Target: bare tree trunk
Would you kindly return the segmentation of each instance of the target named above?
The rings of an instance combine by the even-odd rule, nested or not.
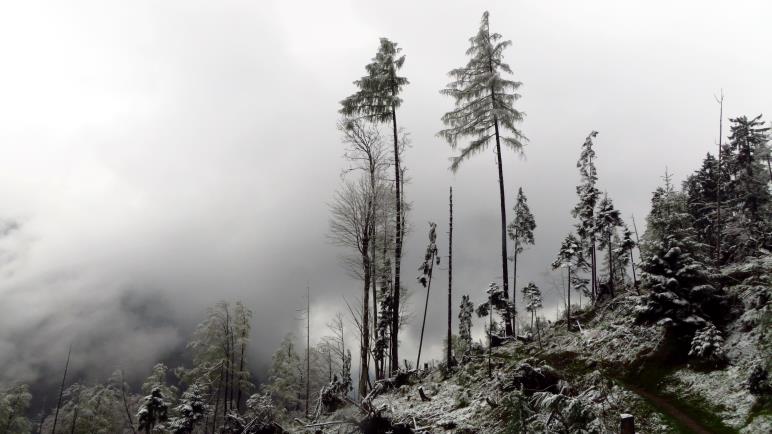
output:
[[[571,292],[571,268],[568,264],[568,271],[567,294],[567,312],[566,316],[567,320],[567,329],[571,329],[571,300],[570,296]]]
[[[400,270],[402,251],[402,215],[401,174],[400,167],[398,133],[396,114],[396,107],[392,105],[392,118],[394,149],[394,164],[395,170],[396,208],[394,268],[393,306],[391,330],[391,370],[395,371],[399,370],[398,342],[398,337],[400,317]],[[396,89],[392,89],[392,94],[396,96]]]
[[[517,261],[518,239],[518,234],[516,229],[514,244],[513,255],[513,282],[512,293],[513,309],[512,324],[513,332],[516,336],[517,332],[517,310],[516,306],[517,292]]]
[[[614,272],[613,269],[613,250],[611,242],[610,230],[607,239],[608,256],[609,264],[609,286],[611,293],[611,298],[614,298],[615,294]]]
[[[634,228],[634,230],[636,238],[636,245],[638,249],[639,253],[639,259],[642,257],[640,247],[640,241],[637,229],[637,226],[635,222],[634,215],[631,214],[631,217]]]
[[[446,363],[448,368],[452,368],[452,249],[453,227],[453,204],[452,187],[449,188],[449,223],[448,266],[448,300],[447,311],[448,315],[447,320],[447,346]]]
[[[369,380],[369,296],[371,273],[371,266],[367,252],[369,248],[368,239],[363,242],[363,250],[362,259],[364,267],[363,311],[361,325],[360,369],[359,388],[359,394],[360,398],[366,397]]]
[[[307,334],[306,369],[306,385],[305,408],[305,413],[307,418],[309,414],[310,386],[310,285],[307,285],[307,308],[306,312],[307,322]],[[368,292],[368,286],[365,287],[365,294],[369,293]],[[367,304],[365,302],[365,308],[367,308]]]
[[[640,295],[640,291],[638,285],[635,270],[635,266],[632,249],[630,249],[629,253],[631,264],[633,279],[634,286],[638,295]]]
[[[60,389],[53,425],[51,433],[54,434],[56,433],[56,429],[58,418],[59,411],[61,407],[62,398],[70,359],[71,351],[71,344],[68,349],[68,354]]]
[[[717,185],[716,202],[716,208],[717,212],[716,219],[716,256],[715,263],[716,267],[720,266],[721,260],[721,237],[722,233],[721,218],[721,168],[723,127],[723,104],[724,96],[722,90],[720,98],[717,99],[720,105],[719,134],[719,138],[717,162],[716,181]]]
[[[244,370],[245,353],[246,341],[246,327],[242,332],[242,342],[240,352],[239,375],[238,388],[236,404],[237,411],[241,411],[242,391],[242,385],[241,380]]]
[[[436,254],[432,253],[429,271],[429,277],[427,286],[425,306],[420,337],[419,342],[419,346],[416,365],[416,369],[420,369],[420,361],[422,346],[422,342],[424,334],[425,324],[428,307],[428,303],[433,271],[433,266]]]
[[[491,291],[489,295],[489,337],[488,360],[488,377],[492,379],[492,363],[491,359],[492,355],[492,336],[493,314],[493,309],[492,296],[493,292]]]
[[[506,211],[504,187],[503,172],[498,124],[497,120],[494,116],[494,124],[496,140],[496,152],[498,168],[500,202],[501,224],[501,244],[502,266],[502,272],[503,290],[504,298],[509,301],[507,246],[506,221]],[[510,317],[509,309],[504,309],[505,334],[510,337],[513,333]]]
[[[79,406],[77,404],[74,409],[72,422],[71,427],[70,434],[74,434],[75,433],[76,423],[77,422]]]
[[[591,279],[592,283],[591,288],[591,293],[592,303],[595,303],[598,294],[597,279],[596,256],[596,249],[594,235],[590,239],[592,244],[591,249]]]
[[[225,308],[226,317],[225,328],[225,344],[224,353],[225,359],[224,363],[225,371],[223,405],[223,419],[227,415],[228,409],[228,398],[230,375],[231,368],[230,363],[230,353],[229,349],[230,345],[229,333],[230,329],[230,320],[228,307],[226,303]]]
[[[221,371],[215,395],[216,397],[214,410],[213,414],[212,434],[215,434],[216,430],[218,407],[219,409],[220,395],[221,388],[224,378],[224,373],[225,367],[224,364],[221,368]]]
[[[126,413],[127,419],[130,427],[133,433],[136,434],[136,432],[132,418],[129,408],[126,396],[125,385],[123,370],[121,370],[121,389],[122,399]]]

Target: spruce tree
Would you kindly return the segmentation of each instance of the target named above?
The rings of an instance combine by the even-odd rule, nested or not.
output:
[[[615,245],[612,239],[616,232],[616,228],[623,225],[620,211],[614,208],[612,200],[611,200],[606,193],[599,203],[596,218],[596,231],[600,236],[599,248],[607,250],[609,276],[608,283],[612,299],[615,295],[614,266],[615,259],[614,254]]]
[[[624,229],[623,233],[623,237],[619,246],[619,256],[624,256],[629,255],[629,262],[631,266],[633,280],[633,284],[637,291],[638,285],[636,276],[635,265],[633,254],[633,250],[637,244],[632,238],[632,233],[626,225],[623,225]]]
[[[582,248],[580,241],[570,232],[562,242],[556,259],[552,264],[552,269],[566,268],[568,273],[567,304],[566,318],[567,322],[567,328],[570,328],[571,318],[571,297],[572,283],[577,279],[574,275],[581,264],[582,258],[581,252]]]
[[[727,187],[732,213],[727,226],[728,255],[736,261],[750,255],[758,255],[762,249],[772,249],[772,223],[772,199],[769,188],[769,178],[763,167],[764,161],[769,153],[768,145],[770,128],[765,126],[760,115],[752,119],[742,116],[731,119],[729,142],[726,146],[727,155],[726,162],[731,178]]]
[[[596,242],[595,208],[600,196],[600,191],[596,188],[597,178],[597,173],[594,163],[595,153],[593,149],[593,140],[597,135],[598,131],[592,131],[584,141],[577,165],[580,173],[580,183],[576,188],[579,201],[572,211],[572,215],[580,220],[577,226],[577,232],[587,249],[587,253],[590,258],[591,278],[591,295],[593,302],[597,294],[597,275]]]
[[[505,297],[509,298],[506,223],[506,211],[501,148],[503,144],[520,153],[526,137],[514,126],[524,118],[523,114],[512,106],[520,96],[516,91],[522,83],[503,78],[503,74],[512,74],[511,68],[503,60],[503,50],[510,45],[512,41],[504,41],[499,33],[490,33],[489,22],[489,14],[487,10],[483,15],[478,33],[470,39],[470,48],[466,51],[470,58],[466,65],[448,72],[453,81],[440,93],[454,97],[456,109],[443,115],[442,120],[448,128],[440,131],[439,135],[447,140],[453,149],[457,149],[460,138],[471,137],[472,141],[460,150],[460,154],[452,159],[451,170],[456,171],[462,162],[486,149],[490,143],[494,141],[497,160],[499,187],[501,222],[501,252],[503,289]],[[505,319],[507,335],[513,334],[508,313]]]
[[[729,174],[724,163],[720,173],[717,173],[718,161],[712,154],[708,153],[703,160],[701,167],[686,179],[683,184],[683,189],[687,197],[687,205],[688,211],[692,218],[698,242],[718,248],[717,236],[724,232],[719,226],[719,200],[723,203],[726,199],[726,190],[719,190],[718,183],[726,187],[729,183]]]
[[[459,318],[459,338],[462,345],[465,350],[465,353],[471,349],[472,341],[471,329],[472,327],[472,314],[474,311],[474,305],[470,300],[469,295],[462,295],[462,300],[459,309],[458,320]]]
[[[536,226],[535,220],[528,206],[526,197],[520,187],[518,191],[516,203],[513,209],[515,215],[513,220],[508,226],[508,234],[514,245],[512,258],[513,262],[513,288],[517,288],[517,256],[524,251],[525,246],[534,244],[534,237],[533,232]],[[513,312],[511,316],[514,332],[516,322],[514,318],[517,314],[516,301],[516,294],[513,294]]]
[[[405,58],[397,44],[386,38],[381,38],[379,50],[370,64],[366,65],[367,75],[353,83],[360,89],[342,101],[340,112],[347,116],[361,116],[376,122],[392,122],[393,138],[395,181],[395,202],[396,206],[395,223],[394,273],[392,318],[391,329],[391,367],[394,372],[399,369],[398,344],[400,289],[400,267],[402,254],[403,226],[402,200],[403,202],[400,161],[400,147],[396,111],[403,101],[399,96],[403,87],[409,83],[406,78],[398,75],[398,71],[402,68]]]
[[[522,291],[526,305],[525,307],[527,311],[531,313],[531,327],[533,329],[536,312],[543,307],[543,303],[542,296],[541,292],[537,285],[533,282],[529,282],[525,287],[523,287]]]

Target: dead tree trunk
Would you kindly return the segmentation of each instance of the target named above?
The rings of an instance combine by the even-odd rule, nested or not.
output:
[[[569,264],[567,268],[568,270],[567,295],[567,304],[566,319],[567,329],[571,329],[571,300],[570,296],[571,292],[571,268]]]
[[[71,352],[71,344],[68,349],[68,354],[66,362],[58,399],[52,430],[52,434],[55,434],[58,420],[59,411],[61,407],[63,392],[65,385],[68,368],[70,360]]]
[[[716,178],[716,238],[716,254],[715,265],[720,267],[721,259],[721,236],[722,232],[721,221],[721,168],[723,125],[723,102],[724,100],[723,89],[721,95],[717,100],[720,106],[719,135]]]
[[[452,248],[453,226],[453,204],[452,187],[449,188],[449,221],[448,266],[448,300],[447,311],[448,315],[447,320],[447,342],[446,363],[448,368],[452,368]]]
[[[307,327],[307,334],[306,369],[306,385],[305,408],[305,413],[307,418],[309,414],[310,386],[310,285],[307,285],[307,307],[306,311]],[[366,285],[365,290],[365,294],[367,294],[369,288]]]
[[[394,150],[394,157],[396,200],[395,244],[394,257],[394,275],[393,298],[392,316],[391,333],[391,369],[393,372],[399,370],[398,341],[399,324],[400,320],[400,270],[402,251],[402,203],[401,186],[400,153],[398,139],[398,132],[396,114],[396,108],[393,104],[391,108],[393,130]],[[396,96],[396,89],[392,88],[392,95]]]
[[[416,365],[416,369],[419,369],[422,346],[422,342],[424,334],[426,317],[427,312],[428,308],[428,303],[433,271],[433,266],[436,254],[432,253],[429,271],[427,289],[426,294],[425,307],[423,317],[421,332],[419,342],[419,346]]]
[[[126,396],[125,383],[124,379],[123,370],[121,370],[121,391],[124,408],[126,412],[127,420],[131,429],[134,434],[136,434],[136,430],[135,430],[130,410],[128,404]]]

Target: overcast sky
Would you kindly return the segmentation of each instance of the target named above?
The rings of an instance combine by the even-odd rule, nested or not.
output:
[[[452,101],[438,92],[448,81],[446,72],[467,62],[464,53],[485,9],[490,9],[492,29],[514,42],[504,55],[523,86],[517,108],[527,114],[521,128],[530,141],[523,159],[506,152],[504,170],[509,210],[518,186],[524,189],[537,222],[536,246],[527,250],[520,261],[518,282],[536,281],[546,293],[549,314],[557,301],[547,271],[562,238],[571,229],[579,147],[590,130],[599,130],[596,145],[600,189],[607,191],[628,222],[633,213],[641,231],[651,195],[667,165],[679,183],[717,143],[719,115],[714,95],[724,88],[726,115],[772,113],[772,2],[682,1],[598,2],[450,1],[98,1],[17,1],[0,3],[0,220],[0,380],[35,381],[48,366],[60,367],[72,342],[74,367],[100,377],[121,366],[136,376],[146,374],[152,361],[168,357],[185,343],[206,308],[221,299],[242,300],[254,311],[252,356],[257,368],[264,365],[284,334],[299,329],[296,312],[309,281],[314,305],[312,340],[322,336],[328,316],[359,296],[360,283],[349,278],[337,258],[342,252],[328,242],[328,204],[341,180],[343,146],[336,128],[340,100],[354,91],[352,81],[360,77],[383,35],[399,43],[407,57],[403,72],[410,79],[398,117],[413,142],[404,159],[412,181],[406,189],[413,231],[405,242],[404,283],[414,289],[413,306],[418,312],[424,295],[413,279],[425,247],[427,220],[438,221],[440,254],[446,254],[447,188],[455,189],[454,288],[477,299],[489,281],[500,278],[498,193],[493,152],[480,154],[453,175],[448,171],[449,146],[435,136]],[[426,340],[430,356],[439,356],[447,277],[441,272],[434,279]],[[402,338],[405,358],[416,353],[417,320]]]

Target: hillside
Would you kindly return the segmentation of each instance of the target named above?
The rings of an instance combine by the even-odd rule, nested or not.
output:
[[[621,414],[633,415],[637,432],[656,433],[686,432],[747,433],[764,433],[772,431],[772,408],[768,383],[756,383],[749,378],[770,370],[772,341],[768,331],[772,316],[769,302],[772,291],[772,255],[723,269],[715,279],[725,283],[724,289],[731,302],[731,318],[721,331],[724,338],[722,349],[726,356],[725,364],[713,368],[697,363],[670,330],[672,319],[662,319],[653,324],[642,323],[638,319],[649,290],[643,288],[640,295],[630,288],[616,298],[592,309],[579,310],[573,317],[575,328],[569,331],[564,321],[546,325],[539,338],[526,342],[510,342],[492,350],[492,376],[488,378],[488,355],[480,349],[450,373],[442,367],[400,376],[396,381],[403,384],[376,395],[370,403],[371,419],[382,420],[383,425],[364,432],[385,432],[387,420],[397,432],[445,432],[454,433],[499,432],[618,432]],[[351,432],[350,424],[338,424],[334,421],[368,420],[361,411],[347,407],[319,418],[314,428],[326,433]],[[419,389],[423,390],[428,400],[421,400]]]

